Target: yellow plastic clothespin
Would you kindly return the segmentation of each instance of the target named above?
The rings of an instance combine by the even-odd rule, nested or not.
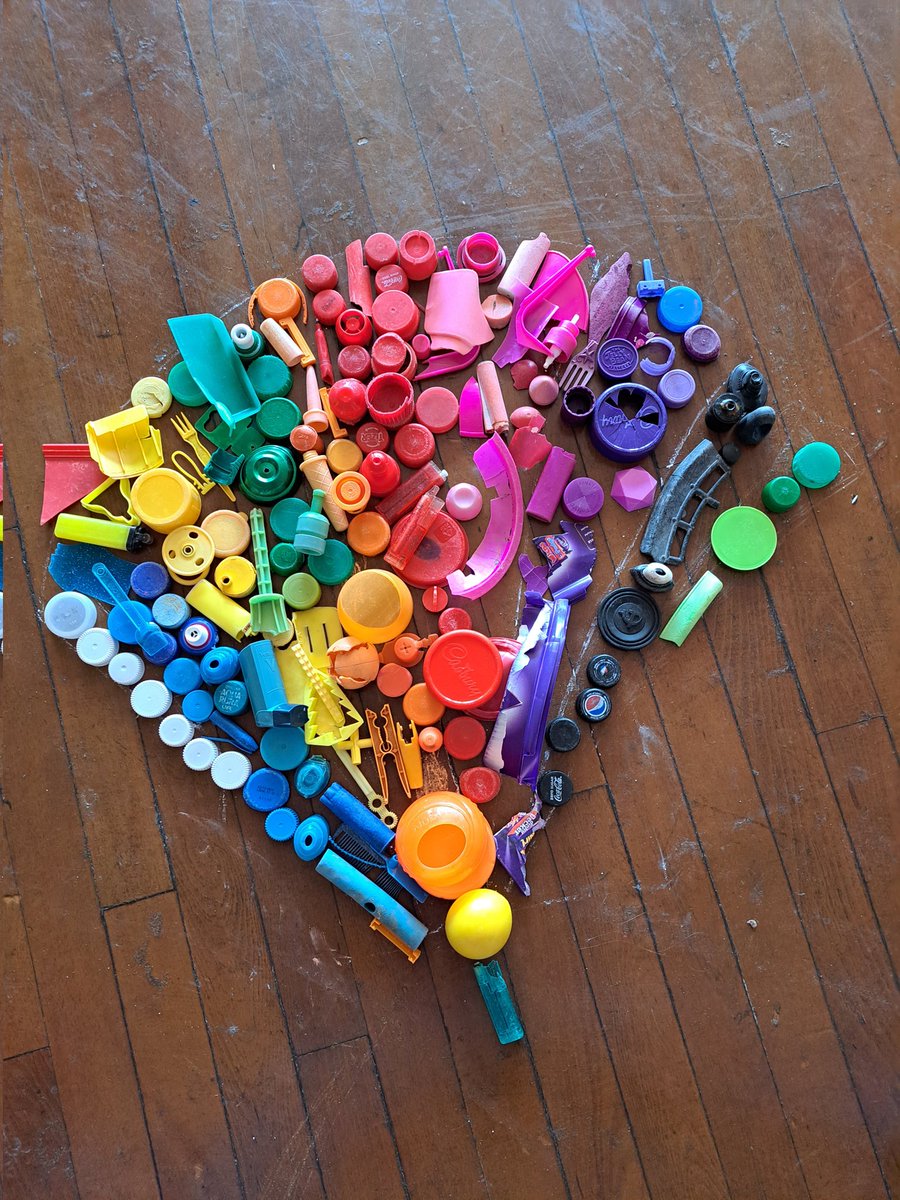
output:
[[[408,742],[404,739],[401,722],[397,721],[395,725],[397,744],[410,788],[415,791],[423,786],[423,770],[421,752],[421,748],[418,741],[418,732],[414,721],[410,721],[411,738]]]

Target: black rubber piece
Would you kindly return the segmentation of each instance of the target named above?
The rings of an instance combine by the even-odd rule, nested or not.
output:
[[[734,436],[741,443],[748,446],[756,446],[769,434],[775,422],[776,417],[775,410],[769,406],[761,406],[745,414],[734,428]]]
[[[553,750],[561,753],[570,752],[577,747],[581,739],[581,732],[577,723],[569,717],[561,716],[550,722],[545,731],[545,737],[548,744]]]
[[[576,711],[581,718],[590,723],[598,723],[606,719],[609,715],[612,707],[610,698],[606,690],[598,687],[583,690],[576,699]]]
[[[553,807],[560,807],[569,802],[574,794],[574,786],[570,777],[561,771],[551,770],[541,774],[537,782],[537,793],[543,804]]]
[[[721,433],[726,432],[735,426],[744,414],[745,410],[744,404],[740,397],[728,393],[724,393],[716,399],[706,412],[705,419],[706,424],[709,429]]]
[[[726,443],[721,449],[720,453],[721,457],[729,467],[733,467],[737,462],[740,457],[741,449],[736,443]]]
[[[751,411],[766,404],[769,390],[767,381],[758,370],[753,367],[748,361],[737,364],[731,371],[725,385],[726,392],[731,393],[739,397],[743,402],[745,411]]]
[[[619,682],[621,675],[621,667],[619,663],[611,654],[600,654],[591,658],[587,665],[586,672],[589,681],[594,687],[610,688]]]
[[[639,650],[650,644],[658,635],[661,625],[661,617],[655,602],[649,594],[638,589],[625,587],[614,590],[602,600],[598,609],[597,620],[598,628],[604,640],[616,648],[626,650]]]

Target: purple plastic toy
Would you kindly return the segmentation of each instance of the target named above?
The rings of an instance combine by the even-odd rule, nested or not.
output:
[[[475,450],[473,460],[487,489],[496,489],[497,495],[491,500],[489,524],[481,543],[462,568],[448,575],[447,584],[453,595],[475,600],[488,592],[502,579],[512,562],[520,540],[524,518],[523,500],[518,470],[504,441],[499,434],[495,434]]]
[[[485,438],[483,403],[477,379],[471,378],[466,382],[461,391],[459,399],[459,408],[458,425],[460,436],[467,438]]]
[[[621,383],[611,387],[601,394],[596,403],[590,428],[591,439],[596,449],[613,461],[623,463],[637,462],[651,452],[664,436],[667,426],[667,410],[659,396],[649,388],[635,383]],[[623,408],[623,403],[638,404],[637,412],[631,418]]]
[[[563,509],[567,516],[574,520],[583,521],[589,520],[599,514],[604,502],[604,490],[598,481],[587,477],[580,477],[572,480],[566,487],[563,494],[562,503]]]
[[[634,343],[625,338],[609,338],[600,345],[597,354],[597,367],[603,377],[611,383],[622,381],[631,378],[638,365],[639,355]]]
[[[577,427],[585,424],[590,420],[596,399],[593,392],[586,386],[576,386],[568,389],[564,392],[561,407],[561,418],[564,423],[570,426]]]
[[[667,347],[667,356],[664,362],[659,363],[650,358],[647,353],[640,361],[640,370],[646,375],[653,377],[660,377],[666,374],[671,368],[675,358],[675,348],[671,341],[663,337],[656,336],[650,338],[645,344],[644,348],[646,352],[655,347]]]
[[[546,460],[526,510],[528,515],[545,522],[553,520],[562,497],[566,485],[572,476],[576,462],[575,455],[558,446],[554,446]]]
[[[612,323],[608,333],[609,339],[624,338],[632,342],[639,348],[643,346],[649,337],[649,320],[643,301],[635,297],[628,297],[623,304]]]

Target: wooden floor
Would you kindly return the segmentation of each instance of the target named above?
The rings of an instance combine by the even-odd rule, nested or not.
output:
[[[5,1195],[8,1200],[191,1198],[594,1200],[871,1200],[900,1191],[897,1088],[898,782],[889,714],[898,712],[895,534],[900,474],[888,434],[897,382],[896,14],[881,0],[611,0],[583,7],[565,0],[254,0],[210,4],[203,0],[15,0],[5,6],[3,232],[6,605],[4,768],[6,858]],[[749,355],[770,378],[780,418],[768,441],[740,459],[725,499],[757,503],[760,486],[813,438],[835,443],[845,464],[839,481],[778,520],[780,549],[761,573],[723,573],[726,589],[682,650],[660,642],[627,658],[612,719],[569,760],[578,796],[532,845],[529,900],[511,894],[516,924],[503,961],[528,1035],[520,1046],[498,1048],[466,965],[436,932],[415,968],[369,931],[360,914],[265,833],[241,800],[195,784],[150,728],[139,729],[117,689],[44,631],[35,613],[54,589],[46,570],[52,535],[39,525],[43,441],[81,440],[82,423],[123,405],[133,380],[173,361],[165,318],[188,310],[238,317],[253,281],[291,273],[312,248],[339,255],[352,237],[419,226],[451,244],[484,227],[510,247],[543,229],[569,253],[591,239],[606,263],[625,250],[701,291],[725,352],[700,378],[709,396],[732,364]],[[556,711],[571,711],[587,657],[603,648],[593,624],[597,599],[636,562],[643,517],[606,505],[599,528],[595,590],[574,611]],[[675,417],[655,463],[662,475],[703,433],[701,402]],[[513,634],[520,587],[511,575],[475,616],[478,627]],[[614,470],[578,438],[579,465],[609,485]],[[472,470],[466,447],[448,436],[443,459],[458,479]],[[509,785],[488,814],[496,827],[528,799]],[[710,566],[707,517],[691,548],[690,577]],[[437,930],[444,906],[425,909]]]

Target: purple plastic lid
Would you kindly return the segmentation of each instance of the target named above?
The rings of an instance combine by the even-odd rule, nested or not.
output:
[[[644,302],[636,297],[628,297],[621,306],[609,330],[609,339],[625,338],[640,347],[645,343],[649,335],[649,321]]]
[[[668,347],[668,352],[665,361],[661,363],[656,362],[647,355],[640,360],[640,370],[646,375],[653,377],[663,376],[671,367],[675,358],[675,348],[671,341],[663,337],[653,336],[645,343],[644,350],[648,351],[655,347]]]
[[[610,383],[630,379],[638,365],[638,351],[633,343],[624,337],[608,338],[597,350],[597,365],[600,372]]]
[[[561,410],[561,417],[564,422],[571,426],[585,425],[591,416],[596,399],[592,391],[588,387],[577,386],[568,389],[563,395]]]
[[[677,367],[665,374],[658,384],[658,394],[668,408],[677,409],[684,407],[692,398],[696,389],[696,383],[693,377],[689,372]]]
[[[625,382],[614,385],[601,394],[596,403],[590,428],[591,441],[598,450],[614,462],[635,463],[651,452],[664,436],[667,426],[667,409],[657,394],[649,388],[636,383]],[[630,417],[629,412],[634,405],[638,410]]]
[[[721,347],[721,342],[718,334],[710,325],[696,324],[687,329],[683,336],[683,346],[686,354],[696,362],[707,362],[712,361],[718,357]]]
[[[604,502],[604,492],[602,486],[596,480],[586,477],[580,477],[573,480],[567,485],[563,494],[562,506],[567,516],[575,520],[589,520],[598,514]]]

